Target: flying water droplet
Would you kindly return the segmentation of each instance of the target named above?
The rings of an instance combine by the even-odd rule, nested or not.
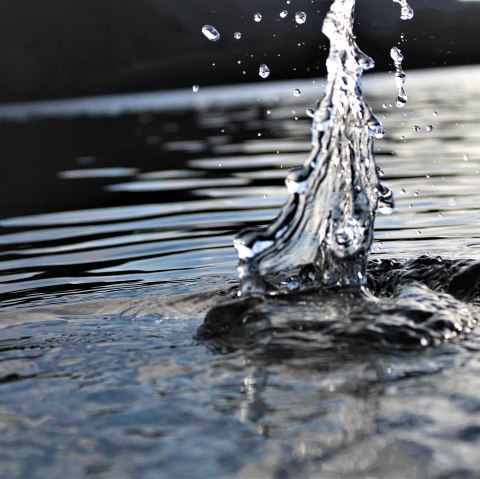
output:
[[[307,116],[311,117],[309,118],[314,118],[315,114],[315,110],[311,108],[307,108],[306,111]]]
[[[267,78],[270,74],[270,70],[266,64],[261,64],[259,68],[259,76],[262,78]]]
[[[412,19],[414,15],[414,11],[413,10],[408,4],[406,0],[392,0],[396,3],[399,3],[401,6],[401,19],[404,20],[408,20]]]
[[[220,34],[216,28],[210,25],[205,25],[202,29],[202,33],[203,33],[205,37],[211,41],[218,41],[220,38]]]
[[[433,131],[434,128],[433,125],[427,125],[426,127],[426,131],[429,132]]]
[[[286,10],[284,10],[280,12],[280,17],[282,18],[286,18],[288,14],[288,11]]]
[[[298,24],[304,24],[306,21],[307,16],[305,12],[301,11],[295,14],[295,22]]]
[[[297,88],[297,89],[294,90],[294,96],[298,97],[299,96],[301,95],[301,90]]]
[[[234,38],[238,40],[241,39],[242,35],[240,31],[239,33],[238,31],[234,33]]]
[[[400,49],[397,47],[392,47],[390,54],[391,57],[395,63],[402,63],[404,58],[402,54]]]
[[[414,132],[417,132],[421,130],[421,127],[417,125],[414,125],[416,126],[412,126],[414,127],[412,128]]]
[[[262,20],[262,15],[259,13],[255,13],[254,16],[254,21],[258,23],[259,22]]]
[[[200,89],[199,85],[193,85],[192,87],[192,91],[195,93],[197,93],[199,90]]]

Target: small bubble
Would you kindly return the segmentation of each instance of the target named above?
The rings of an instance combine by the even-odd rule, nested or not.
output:
[[[240,31],[239,33],[238,31],[234,33],[234,38],[238,40],[241,39],[242,35]]]
[[[267,78],[270,74],[270,70],[266,64],[261,64],[259,68],[259,76],[263,78]]]
[[[216,28],[210,25],[206,25],[202,28],[202,32],[206,38],[212,41],[218,41],[220,38],[220,34]]]
[[[434,129],[433,125],[427,125],[426,127],[426,131],[429,132],[430,132]]]
[[[303,24],[306,22],[306,18],[307,16],[305,12],[301,11],[295,14],[295,22],[298,24]]]
[[[192,86],[192,90],[195,94],[196,93],[199,91],[200,87],[200,86],[196,84]]]
[[[284,10],[280,12],[280,17],[282,18],[286,18],[288,14],[288,11],[286,10]]]
[[[258,23],[259,22],[262,20],[262,15],[259,13],[255,13],[254,16],[254,21]]]
[[[301,90],[297,88],[297,89],[294,90],[294,96],[298,97],[299,96],[301,95]]]

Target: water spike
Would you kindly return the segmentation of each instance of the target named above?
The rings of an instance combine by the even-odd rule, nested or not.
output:
[[[234,241],[239,254],[240,294],[287,292],[314,285],[364,285],[366,266],[373,238],[374,221],[379,203],[383,213],[393,212],[393,196],[391,191],[380,185],[373,152],[375,138],[383,136],[384,130],[362,97],[361,82],[363,71],[373,66],[373,61],[357,47],[353,33],[353,17],[355,0],[334,0],[321,29],[330,40],[330,53],[327,61],[328,79],[325,94],[312,114],[312,151],[302,167],[292,170],[287,177],[286,183],[290,196],[275,220],[265,228],[243,230]],[[285,287],[292,282],[294,277],[295,288]]]
[[[396,69],[395,78],[396,85],[398,89],[398,94],[396,102],[396,106],[400,108],[404,106],[407,102],[408,98],[406,93],[404,87],[406,76],[402,68],[402,63],[404,58],[399,47],[393,46],[390,52],[390,55],[394,63]]]

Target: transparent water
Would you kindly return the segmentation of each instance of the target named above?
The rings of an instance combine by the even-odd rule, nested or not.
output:
[[[232,238],[242,227],[268,224],[288,197],[283,182],[289,167],[301,165],[310,149],[309,120],[305,112],[323,92],[322,82],[262,83],[252,86],[86,100],[1,108],[0,150],[2,154],[1,222],[0,403],[0,475],[8,478],[81,477],[116,478],[203,477],[475,477],[479,476],[478,449],[480,441],[479,338],[477,329],[434,346],[409,349],[386,347],[377,338],[362,341],[291,329],[253,344],[212,343],[194,339],[209,309],[233,295],[238,284]],[[480,259],[479,184],[480,155],[478,67],[408,72],[409,103],[401,110],[391,106],[398,94],[392,75],[368,74],[363,92],[387,130],[385,138],[377,142],[377,163],[382,167],[381,180],[395,191],[397,209],[393,215],[377,217],[372,259],[414,259],[426,254],[451,259]],[[358,304],[346,294],[323,295],[321,308],[333,325]],[[304,296],[295,307],[297,311],[318,312],[318,302]],[[279,317],[293,310],[289,302],[278,305]],[[298,98],[291,93],[298,87],[302,93]]]
[[[372,244],[375,215],[380,202],[380,211],[391,213],[394,205],[392,192],[380,183],[374,156],[374,137],[383,137],[385,131],[362,96],[362,73],[374,67],[373,60],[360,50],[355,42],[353,32],[355,0],[337,0],[332,5],[324,21],[322,30],[331,43],[327,66],[328,76],[324,94],[312,116],[312,149],[305,162],[288,173],[285,181],[290,196],[276,219],[267,227],[243,230],[235,239],[234,244],[240,260],[238,268],[241,281],[239,295],[274,293],[284,290],[298,290],[313,285],[365,285],[368,256]],[[399,67],[397,62],[396,79],[400,78]],[[293,95],[300,96],[301,90],[296,88]]]

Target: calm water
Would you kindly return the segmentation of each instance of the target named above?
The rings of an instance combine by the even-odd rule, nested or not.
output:
[[[321,82],[266,83],[254,86],[97,99],[0,108],[1,197],[0,424],[0,476],[12,478],[77,477],[117,478],[252,477],[475,477],[479,476],[480,416],[480,338],[477,331],[440,345],[411,351],[382,348],[379,343],[328,340],[318,335],[287,335],[240,348],[197,341],[194,336],[207,311],[237,288],[236,255],[230,241],[241,227],[264,224],[273,218],[288,195],[282,181],[290,167],[302,164],[309,149],[309,120],[304,112],[324,90]],[[423,255],[480,260],[480,100],[476,92],[480,68],[411,72],[408,78],[409,104],[403,109],[393,108],[397,92],[392,75],[368,75],[363,92],[388,131],[385,139],[378,142],[377,161],[385,173],[381,180],[395,191],[398,211],[377,219],[373,258],[413,258]],[[339,316],[346,302],[334,292],[321,304]],[[300,311],[309,305],[300,299],[294,309]]]

